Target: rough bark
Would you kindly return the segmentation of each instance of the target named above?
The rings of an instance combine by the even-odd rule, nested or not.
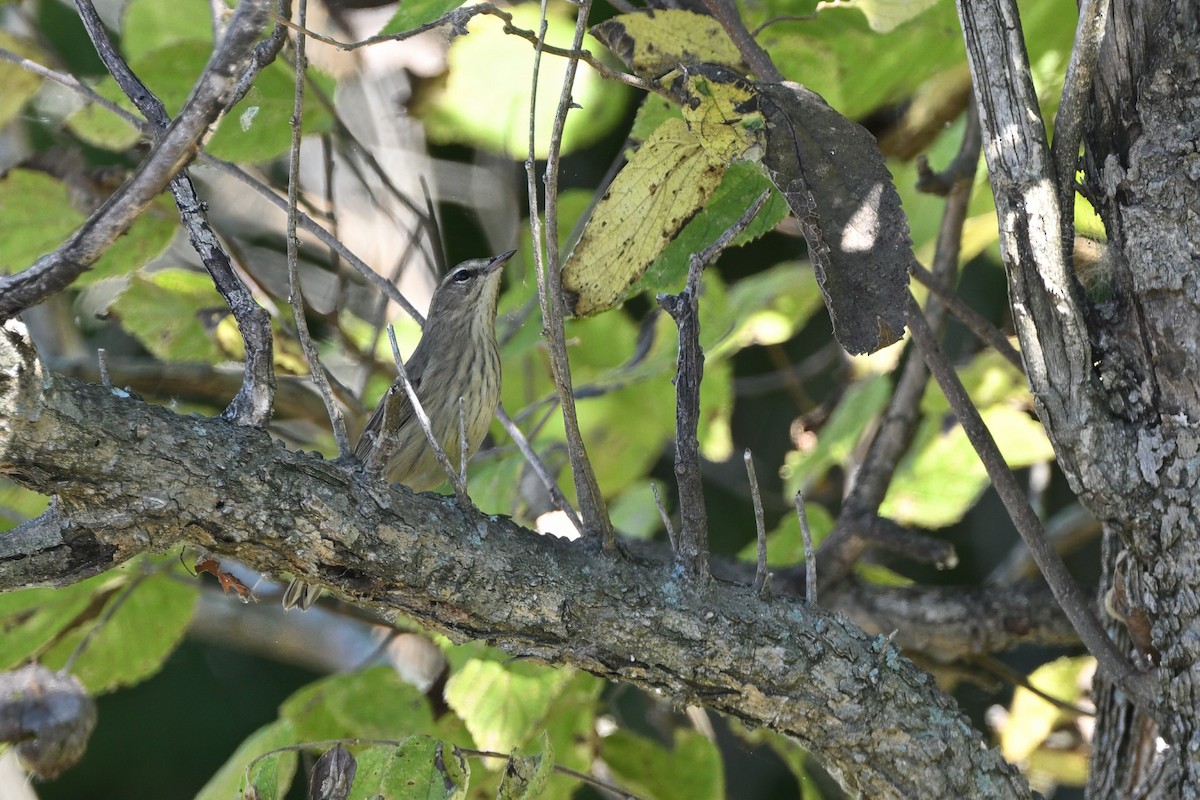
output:
[[[1159,663],[1164,714],[1161,729],[1129,707],[1107,687],[1101,697],[1090,790],[1093,797],[1200,797],[1200,605],[1200,536],[1195,497],[1199,477],[1200,372],[1200,220],[1200,12],[1193,1],[1129,2],[1117,0],[1102,51],[1086,143],[1086,189],[1107,225],[1112,297],[1089,308],[1098,372],[1110,382],[1115,421],[1136,432],[1136,448],[1119,454],[1140,469],[1135,491],[1109,496],[1093,509],[1104,522],[1111,589],[1129,602],[1123,613],[1135,648]],[[1153,756],[1159,735],[1173,747],[1161,759]]]
[[[1193,499],[1197,483],[1200,407],[1196,378],[1200,360],[1200,287],[1195,274],[1200,251],[1198,121],[1200,117],[1200,55],[1196,6],[1192,1],[1116,2],[1102,49],[1087,144],[1087,187],[1109,229],[1112,296],[1099,302],[1086,298],[1068,268],[1058,208],[1053,196],[1053,173],[1027,67],[1015,5],[959,1],[984,129],[985,148],[997,208],[1014,317],[1037,406],[1063,468],[1082,502],[1104,523],[1119,612],[1130,660],[1155,665],[1159,694],[1153,720],[1136,712],[1111,687],[1102,690],[1091,792],[1098,797],[1200,796],[1200,689],[1194,676],[1200,655],[1200,542]],[[1170,747],[1154,747],[1159,735]]]
[[[187,417],[45,372],[19,326],[8,324],[0,348],[0,469],[13,480],[58,497],[50,512],[0,538],[0,590],[76,581],[144,552],[190,542],[268,572],[288,569],[305,579],[317,580],[359,605],[416,619],[459,640],[483,639],[511,653],[578,667],[712,708],[792,736],[833,770],[854,791],[885,797],[1030,797],[1023,777],[984,741],[930,677],[901,656],[887,636],[871,637],[839,617],[787,598],[760,601],[747,586],[685,580],[663,566],[596,554],[584,547],[531,533],[507,520],[464,511],[451,499],[374,486],[343,465],[285,450],[264,433],[216,419]]]

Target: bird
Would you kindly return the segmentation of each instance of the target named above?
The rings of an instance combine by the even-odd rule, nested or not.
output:
[[[487,432],[500,400],[501,368],[495,326],[502,268],[517,251],[511,250],[494,257],[466,260],[449,271],[441,280],[432,297],[421,340],[405,364],[405,372],[430,422],[430,428],[454,468],[461,470],[461,455],[459,397],[463,398],[467,458],[477,450]],[[403,483],[416,492],[429,491],[448,479],[419,423],[400,378],[396,379],[375,408],[356,446],[354,456],[370,468],[381,467],[391,482]],[[284,593],[283,607],[307,610],[319,598],[322,588],[295,578]]]

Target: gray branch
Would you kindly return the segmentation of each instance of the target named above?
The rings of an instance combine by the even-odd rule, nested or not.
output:
[[[278,446],[264,432],[215,419],[187,417],[44,372],[19,323],[9,323],[0,342],[0,470],[30,489],[58,493],[53,518],[18,528],[0,540],[0,589],[71,583],[145,552],[167,550],[186,541],[268,572],[291,571],[302,579],[319,581],[350,601],[392,617],[402,613],[458,640],[483,639],[515,655],[575,666],[606,678],[622,680],[783,732],[823,760],[851,790],[881,797],[1031,797],[1023,777],[983,740],[948,698],[885,637],[870,637],[841,618],[782,597],[761,603],[748,586],[682,580],[665,567],[597,555],[586,548],[458,507],[451,499],[369,484],[353,470]]]

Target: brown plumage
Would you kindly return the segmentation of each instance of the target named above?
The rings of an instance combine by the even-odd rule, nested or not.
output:
[[[421,340],[405,365],[405,371],[429,420],[431,429],[454,469],[461,468],[459,397],[464,399],[468,459],[477,450],[487,432],[499,401],[501,369],[494,328],[502,268],[516,251],[510,251],[493,258],[468,260],[455,267],[442,279],[433,296]],[[401,382],[397,379],[375,409],[355,449],[355,456],[371,471],[384,471],[390,481],[402,483],[417,491],[427,491],[446,481],[448,477],[434,455]],[[283,607],[307,609],[318,599],[321,588],[295,579],[284,594]],[[395,435],[380,438],[389,417],[386,428]]]

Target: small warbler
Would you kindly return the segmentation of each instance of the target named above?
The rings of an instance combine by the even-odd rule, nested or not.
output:
[[[488,259],[472,259],[459,264],[444,277],[434,292],[421,340],[405,364],[405,371],[430,422],[430,428],[454,469],[461,469],[461,455],[459,397],[463,399],[468,458],[479,448],[494,415],[500,397],[501,369],[495,326],[502,268],[516,250]],[[428,442],[402,384],[398,377],[374,411],[355,449],[355,457],[372,467],[382,465],[390,481],[403,483],[417,492],[430,490],[448,479]],[[282,597],[284,608],[309,608],[320,595],[320,587],[294,579]],[[393,437],[383,431],[386,417],[388,431],[396,431]]]

